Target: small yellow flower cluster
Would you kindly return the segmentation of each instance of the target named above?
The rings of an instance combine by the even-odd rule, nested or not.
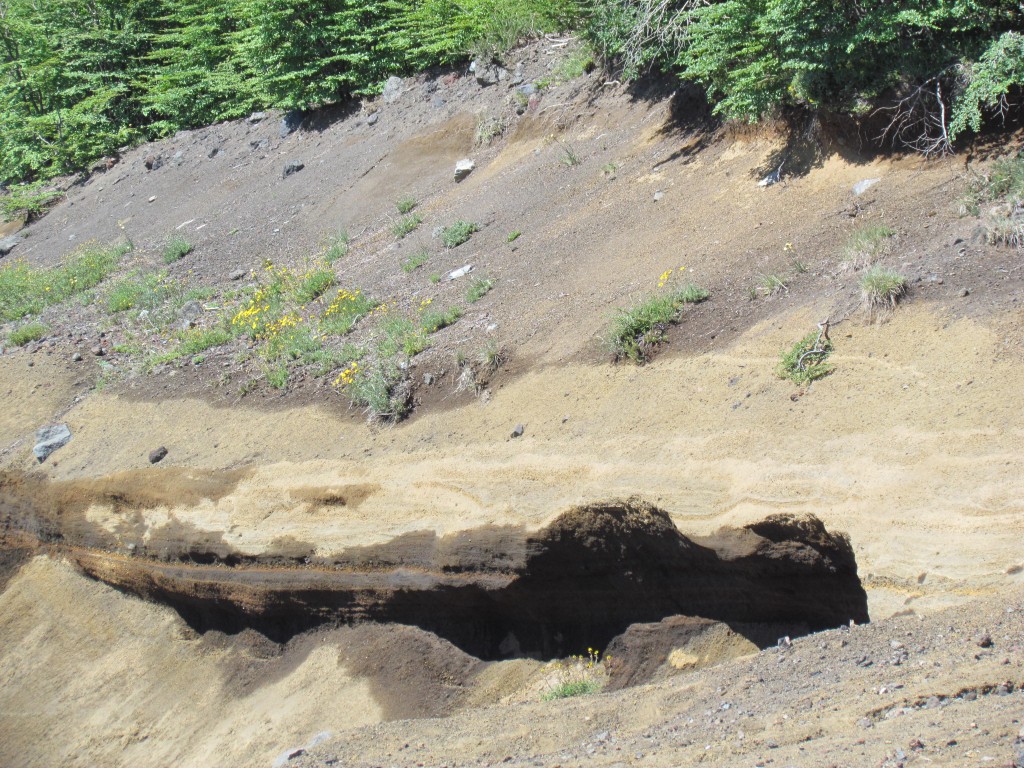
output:
[[[357,302],[362,292],[358,289],[353,292],[346,289],[340,289],[336,297],[326,309],[324,313],[324,317],[329,317],[342,312],[346,303],[353,303]]]
[[[793,245],[791,242],[787,242],[784,247],[784,252],[791,252],[795,250]]]
[[[353,361],[343,370],[339,374],[333,381],[333,386],[337,388],[343,388],[352,384],[360,369],[359,365],[357,361]]]
[[[428,308],[433,302],[433,298],[426,298],[421,300],[419,306],[418,311],[422,312]]]
[[[670,268],[661,274],[658,279],[658,288],[663,288],[672,278],[674,270]],[[677,271],[680,273],[684,272],[686,268],[685,266],[680,266]]]
[[[250,300],[232,319],[232,324],[249,332],[256,332],[265,320],[270,307],[267,288],[259,288]]]
[[[370,314],[372,316],[380,316],[388,314],[390,310],[397,306],[398,302],[396,301],[391,303],[383,302],[374,309]]]

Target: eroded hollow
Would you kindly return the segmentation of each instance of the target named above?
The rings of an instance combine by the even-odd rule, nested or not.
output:
[[[845,536],[828,532],[818,518],[775,514],[762,522],[697,539],[682,535],[665,511],[635,498],[583,506],[567,511],[542,530],[530,534],[515,528],[488,528],[439,538],[432,533],[407,535],[382,546],[349,550],[343,557],[290,569],[271,559],[210,556],[213,566],[166,562],[73,548],[68,552],[84,572],[119,589],[172,606],[195,630],[233,633],[252,628],[279,642],[322,624],[349,624],[370,621],[413,625],[434,633],[474,656],[488,660],[520,656],[554,658],[605,645],[631,625],[677,615],[700,617],[725,622],[760,646],[782,633],[795,634],[868,621],[867,596],[859,581],[853,549]]]

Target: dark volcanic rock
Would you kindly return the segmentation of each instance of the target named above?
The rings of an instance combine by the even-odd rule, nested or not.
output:
[[[546,528],[531,534],[517,528],[484,528],[438,538],[433,532],[405,535],[377,547],[354,548],[313,570],[267,567],[292,556],[299,562],[317,562],[310,543],[294,542],[293,554],[257,558],[233,554],[222,542],[205,553],[195,541],[182,556],[210,566],[149,562],[111,564],[99,552],[75,555],[85,572],[120,589],[171,605],[195,628],[235,632],[251,627],[279,641],[320,624],[369,620],[410,624],[431,631],[479,658],[501,658],[514,653],[551,658],[605,645],[631,625],[675,615],[699,616],[730,624],[785,625],[814,631],[868,620],[866,595],[858,579],[852,548],[845,537],[829,533],[817,518],[776,515],[757,525],[724,530],[701,540],[682,535],[665,512],[637,499],[578,507],[563,514]]]

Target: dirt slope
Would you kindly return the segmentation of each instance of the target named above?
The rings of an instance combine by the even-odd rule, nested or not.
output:
[[[897,750],[946,765],[1007,764],[1021,693],[951,701],[934,722],[923,708],[861,730],[857,723],[883,704],[1021,682],[1019,590],[1024,580],[1024,429],[1020,253],[978,241],[979,220],[957,212],[967,174],[963,157],[937,161],[860,155],[855,137],[821,136],[821,158],[773,187],[756,185],[785,152],[784,136],[769,130],[740,135],[710,128],[699,103],[653,86],[629,90],[593,74],[550,88],[520,116],[509,84],[483,88],[463,72],[407,80],[400,99],[316,116],[294,135],[279,136],[277,116],[210,127],[125,153],[118,163],[71,188],[66,201],[33,226],[10,257],[52,266],[80,242],[129,237],[136,246],[123,271],[163,269],[159,251],[170,232],[186,233],[196,251],[167,269],[172,280],[221,292],[257,281],[265,260],[292,266],[312,263],[341,228],[352,234],[352,252],[332,266],[337,280],[401,307],[464,304],[465,283],[428,279],[469,263],[497,286],[411,362],[417,409],[400,425],[369,424],[326,379],[301,373],[282,392],[259,382],[259,363],[241,341],[151,373],[113,347],[129,340],[167,349],[169,340],[79,301],[45,311],[49,337],[0,354],[0,462],[8,552],[0,601],[0,760],[6,764],[261,765],[317,733],[537,696],[537,664],[522,661],[487,667],[411,630],[300,637],[284,650],[257,638],[196,638],[173,613],[88,582],[56,558],[26,560],[23,489],[73,502],[64,524],[95,557],[162,558],[176,551],[288,560],[289,567],[415,534],[463,534],[501,525],[537,531],[577,504],[638,495],[664,509],[687,536],[755,522],[774,512],[811,513],[850,538],[873,621],[910,613],[892,623],[798,641],[792,654],[767,653],[719,672],[576,703],[520,706],[349,733],[317,758],[341,755],[342,764],[468,764],[534,757],[545,765],[774,761],[779,764],[881,764]],[[611,312],[655,291],[659,273],[682,266],[712,297],[689,311],[650,365],[611,364],[603,340]],[[857,271],[842,268],[842,246],[865,223],[895,229],[879,261],[908,275],[911,293],[894,313],[872,318],[862,309]],[[832,320],[834,373],[807,388],[777,378],[778,353],[827,318]],[[474,355],[492,341],[508,358],[479,395],[458,386],[456,353]],[[40,466],[31,455],[34,429],[53,420],[69,424],[73,440]],[[719,687],[758,715],[741,738],[705,712],[721,707]],[[395,200],[414,195],[425,223],[404,241],[391,236]],[[445,251],[431,232],[460,218],[484,225],[468,244]],[[522,52],[528,79],[549,75],[561,51],[542,44]],[[977,660],[968,635],[999,625],[996,651]],[[420,246],[430,252],[429,266],[406,274],[400,264]],[[911,663],[883,664],[896,637],[912,651]],[[478,165],[467,180],[454,183],[453,162],[469,155]],[[929,751],[913,750],[900,725],[910,722]],[[876,659],[872,667],[856,666],[844,641]],[[765,276],[778,276],[787,287],[759,296]],[[486,145],[478,142],[493,118],[505,129]],[[850,188],[868,177],[881,180],[859,198]],[[958,626],[956,644],[938,640],[944,626]],[[168,458],[150,467],[148,452],[163,445]],[[291,159],[305,163],[303,171],[281,178]],[[676,738],[693,717],[700,735]],[[927,631],[919,652],[904,635]],[[212,322],[216,301],[206,304],[199,324]],[[810,758],[800,742],[821,740]],[[425,677],[416,661],[436,659]]]

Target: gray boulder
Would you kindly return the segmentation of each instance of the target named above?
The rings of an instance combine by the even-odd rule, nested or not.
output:
[[[71,438],[71,432],[66,424],[58,424],[39,428],[36,433],[36,443],[33,452],[38,462],[42,463],[55,451],[67,444]]]
[[[286,163],[282,172],[282,178],[286,178],[304,169],[304,164],[298,161],[291,161]]]
[[[6,256],[8,254],[21,242],[21,238],[16,235],[13,235],[0,240],[0,257]]]
[[[402,93],[402,79],[396,76],[393,76],[388,78],[385,84],[381,95],[384,102],[387,104],[393,103],[399,99]]]

